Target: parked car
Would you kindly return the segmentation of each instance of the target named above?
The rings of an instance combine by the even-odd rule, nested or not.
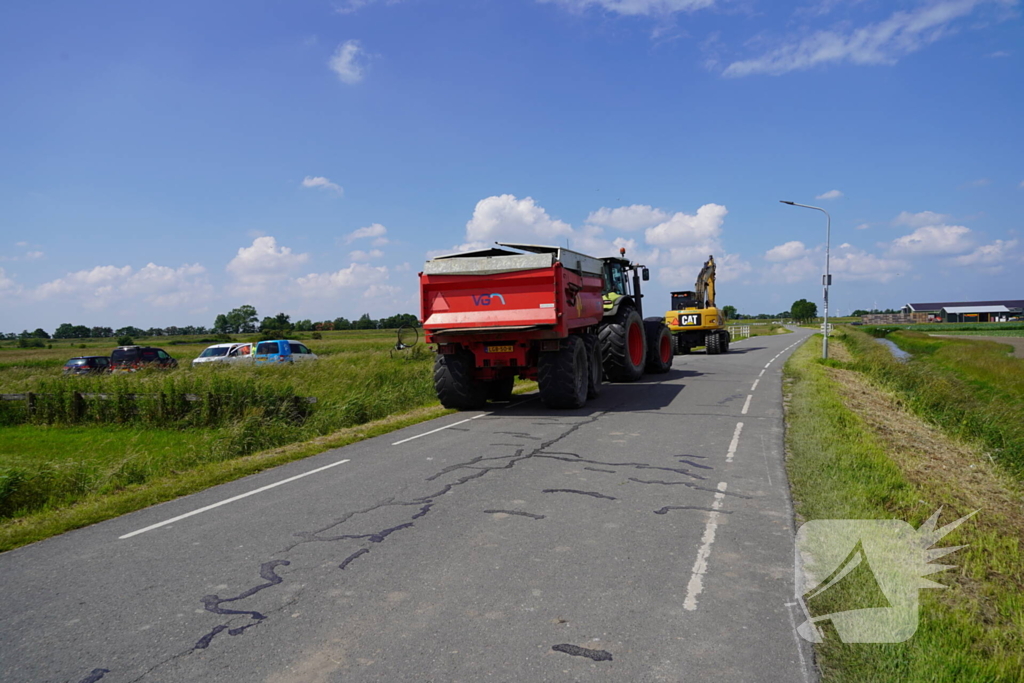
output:
[[[254,362],[258,365],[279,362],[301,362],[315,360],[319,357],[312,352],[301,342],[293,340],[269,340],[258,342],[253,353]]]
[[[145,366],[153,366],[165,369],[177,367],[177,361],[163,350],[155,347],[135,346],[122,346],[115,349],[110,356],[110,361],[113,372],[128,372],[137,370]]]
[[[111,371],[110,357],[105,356],[84,356],[69,359],[63,366],[63,373],[67,375],[97,374]]]
[[[192,362],[193,367],[208,363],[228,363],[244,361],[251,361],[252,344],[247,342],[243,343],[233,342],[229,343],[216,344],[208,347],[196,358]]]

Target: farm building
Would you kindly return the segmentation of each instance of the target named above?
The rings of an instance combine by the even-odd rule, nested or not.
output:
[[[914,322],[1003,322],[1013,317],[1021,316],[1024,309],[1024,300],[995,300],[992,301],[907,303],[902,309],[902,315],[909,318]]]

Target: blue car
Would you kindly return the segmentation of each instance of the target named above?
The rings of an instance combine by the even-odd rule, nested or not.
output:
[[[253,361],[258,365],[282,362],[301,362],[315,360],[319,357],[310,351],[305,345],[298,341],[292,340],[270,340],[258,342],[253,353]]]

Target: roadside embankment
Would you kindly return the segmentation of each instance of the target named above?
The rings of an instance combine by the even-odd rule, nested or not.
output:
[[[904,643],[841,643],[833,630],[815,649],[825,681],[1019,681],[1024,664],[1024,500],[1019,477],[1019,454],[1011,451],[1018,435],[1011,427],[990,436],[984,433],[1009,415],[990,398],[998,394],[1009,402],[1016,392],[1005,382],[985,383],[989,372],[1013,374],[1002,358],[1024,370],[1024,364],[995,346],[980,353],[942,347],[958,342],[909,339],[896,342],[915,357],[901,364],[865,333],[837,330],[828,362],[818,359],[820,335],[799,349],[786,365],[787,461],[798,524],[813,519],[901,519],[916,528],[941,507],[940,524],[980,511],[936,546],[969,546],[935,562],[956,567],[927,577],[949,586],[946,590],[920,590],[920,621],[917,633]],[[870,605],[870,585],[842,582],[822,596],[825,614]],[[964,367],[965,354],[978,356]]]

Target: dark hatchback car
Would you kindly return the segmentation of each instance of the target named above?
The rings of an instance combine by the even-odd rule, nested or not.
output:
[[[135,346],[122,346],[111,352],[110,361],[113,372],[129,372],[148,366],[166,369],[176,367],[178,362],[163,350],[155,347]]]
[[[78,357],[70,359],[64,364],[63,369],[64,374],[69,375],[97,374],[111,371],[110,359],[105,356],[87,356],[85,357]]]

